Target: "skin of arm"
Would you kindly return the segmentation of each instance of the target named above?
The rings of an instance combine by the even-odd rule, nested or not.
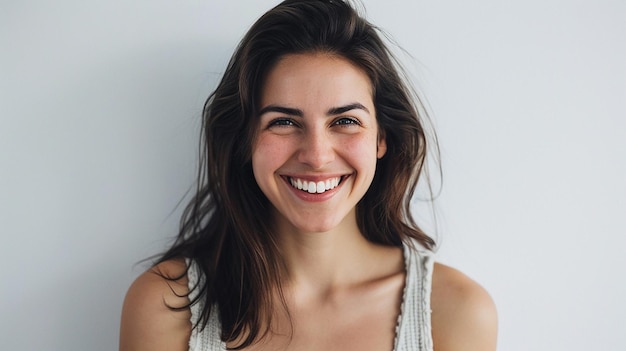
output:
[[[188,309],[180,312],[171,310],[167,306],[177,307],[187,305],[188,299],[184,296],[188,291],[186,277],[177,281],[168,281],[156,272],[160,272],[166,276],[177,276],[185,271],[185,261],[167,261],[156,266],[145,272],[136,279],[127,292],[122,311],[119,351],[126,351],[180,351],[187,351],[191,328],[190,313]]]
[[[436,263],[433,274],[433,288],[431,297],[433,342],[435,351],[495,351],[497,344],[497,314],[495,305],[492,299],[485,289],[459,271],[444,265]]]

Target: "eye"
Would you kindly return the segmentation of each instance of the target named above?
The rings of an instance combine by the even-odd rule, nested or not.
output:
[[[358,126],[362,124],[355,118],[351,117],[342,117],[340,118],[339,118],[333,122],[333,125],[337,125],[343,127],[348,127],[353,125],[357,125]]]
[[[272,120],[268,123],[267,128],[278,127],[285,127],[296,126],[295,122],[291,119],[287,118],[277,118]]]

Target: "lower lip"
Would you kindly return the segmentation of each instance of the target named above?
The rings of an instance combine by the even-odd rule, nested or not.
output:
[[[329,199],[337,193],[344,183],[349,176],[344,176],[338,186],[330,190],[328,190],[323,193],[311,193],[303,191],[293,187],[290,183],[288,177],[283,177],[287,186],[291,189],[293,194],[297,196],[301,200],[309,202],[321,202],[325,201]]]

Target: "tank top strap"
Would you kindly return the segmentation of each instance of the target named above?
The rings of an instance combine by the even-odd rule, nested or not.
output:
[[[202,310],[205,304],[204,300],[200,299],[190,307],[191,313],[190,321],[194,327],[191,332],[189,343],[189,351],[225,351],[226,347],[225,343],[221,341],[221,327],[217,310],[217,306],[214,306],[211,312],[209,320],[204,330],[198,323]],[[194,300],[198,295],[198,288],[203,282],[197,263],[189,259],[186,259],[188,270],[187,274],[189,291],[189,298]]]
[[[425,249],[418,243],[412,240],[404,243],[404,253],[406,272],[406,278],[401,309],[396,330],[396,337],[394,351],[433,351],[431,323],[431,312],[430,299],[432,288],[432,277],[434,265],[434,258],[433,253]]]

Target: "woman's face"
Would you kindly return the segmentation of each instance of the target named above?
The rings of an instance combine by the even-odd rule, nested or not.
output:
[[[252,156],[253,172],[258,185],[274,207],[274,219],[303,232],[324,232],[351,221],[355,224],[355,206],[364,195],[373,179],[377,161],[386,151],[385,138],[379,138],[370,78],[365,73],[346,59],[326,54],[294,54],[284,56],[268,74],[261,93],[260,120]]]

